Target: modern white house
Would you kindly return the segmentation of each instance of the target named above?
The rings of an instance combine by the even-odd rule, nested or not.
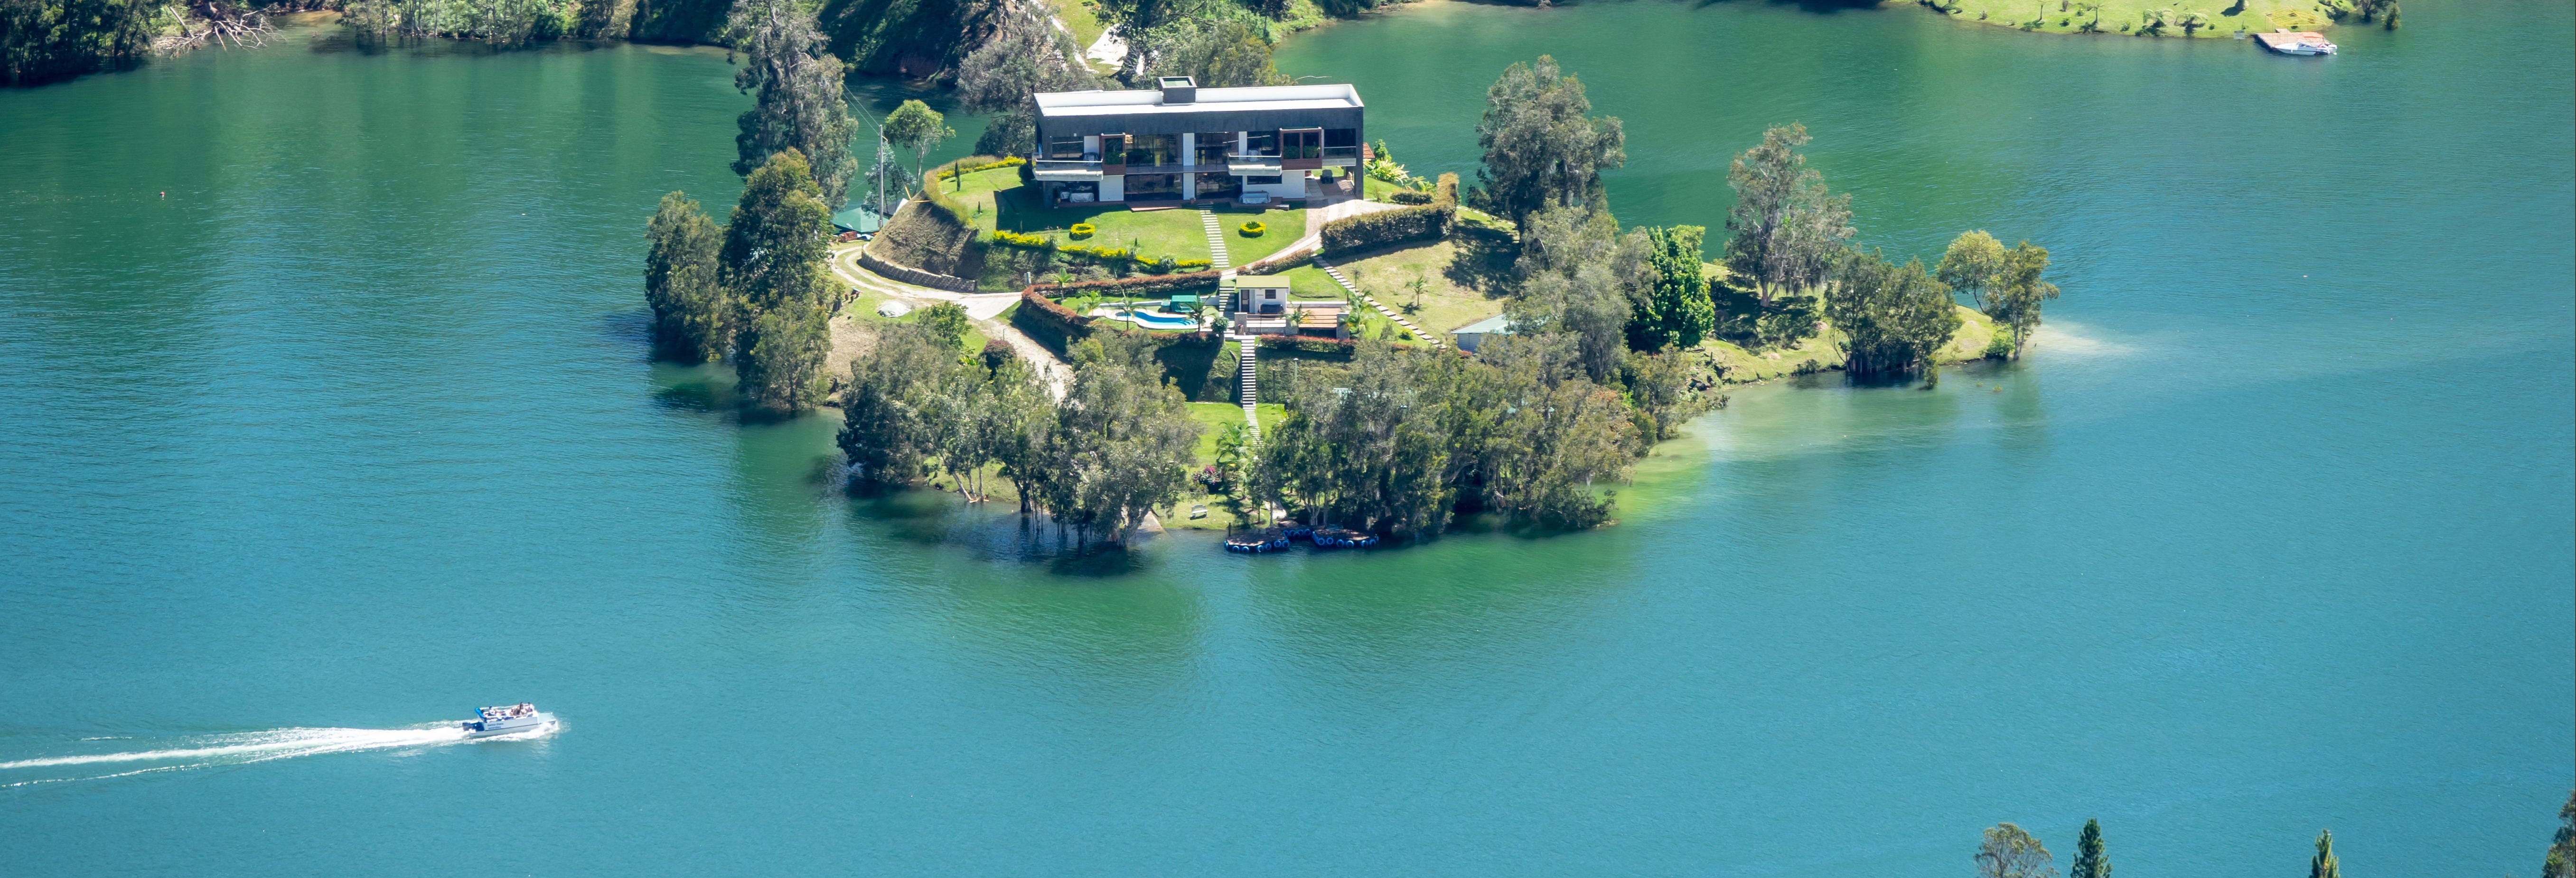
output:
[[[1157,89],[1101,90],[1036,94],[1038,155],[1032,157],[1032,173],[1046,203],[1238,201],[1260,203],[1308,198],[1308,179],[1332,167],[1354,173],[1361,164],[1364,107],[1354,87],[1344,84],[1199,89],[1190,77],[1166,77]]]

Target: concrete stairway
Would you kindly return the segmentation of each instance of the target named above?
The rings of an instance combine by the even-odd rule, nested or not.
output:
[[[1337,268],[1319,255],[1313,258],[1313,264],[1320,268],[1346,290],[1409,332],[1416,338],[1425,342],[1434,350],[1445,346],[1440,339],[1424,331],[1410,320],[1366,293],[1361,291]]]
[[[1239,345],[1239,396],[1246,420],[1248,435],[1251,444],[1257,445],[1260,440],[1260,427],[1257,416],[1257,389],[1256,385],[1258,336],[1244,335],[1235,337]]]

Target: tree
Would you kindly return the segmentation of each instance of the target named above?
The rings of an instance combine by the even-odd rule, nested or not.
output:
[[[791,305],[823,305],[827,296],[826,271],[830,219],[803,157],[792,149],[775,154],[750,176],[730,219],[721,256],[725,284],[755,313]]]
[[[68,79],[93,71],[129,69],[142,63],[151,52],[156,21],[164,3],[139,0],[0,0],[0,86],[28,86]]]
[[[2568,801],[2557,813],[2563,824],[2554,832],[2551,844],[2545,856],[2540,878],[2576,878],[2576,791],[2571,791]]]
[[[829,350],[828,311],[817,303],[791,302],[761,313],[748,330],[745,354],[737,360],[741,391],[747,400],[760,407],[783,411],[804,411],[821,404],[829,388],[822,367]]]
[[[1652,246],[1650,259],[1656,272],[1652,298],[1655,323],[1646,336],[1648,351],[1669,345],[1684,348],[1696,347],[1715,324],[1715,312],[1701,258],[1704,226],[1679,225],[1646,230]]]
[[[2322,830],[2315,843],[2317,852],[2311,861],[2311,869],[2310,878],[2340,878],[2339,864],[2332,850],[2332,840],[2330,831]]]
[[[2041,324],[2042,303],[2059,297],[2059,287],[2042,278],[2050,260],[2048,251],[2024,240],[2005,253],[1983,309],[1990,316],[2007,324],[2013,335],[2013,356],[2017,359],[2026,348],[2030,331]]]
[[[1582,366],[1596,383],[1609,381],[1618,374],[1623,353],[1631,344],[1651,349],[1659,344],[1641,341],[1659,323],[1653,297],[1657,275],[1650,253],[1654,245],[1643,229],[1621,233],[1610,212],[1581,207],[1548,206],[1531,215],[1521,234],[1521,251],[1513,265],[1520,280],[1504,310],[1516,333],[1559,333],[1575,338]]]
[[[1874,252],[1845,258],[1825,298],[1827,319],[1847,338],[1846,372],[1858,379],[1890,375],[1921,374],[1936,381],[1934,357],[1962,325],[1947,287],[1931,276],[1917,259],[1897,266]]]
[[[1552,57],[1542,55],[1534,65],[1514,62],[1487,91],[1488,107],[1478,125],[1478,145],[1484,150],[1477,194],[1480,203],[1519,222],[1548,204],[1606,209],[1607,201],[1600,174],[1624,165],[1624,132],[1617,117],[1587,117],[1590,107],[1579,79],[1562,73]]]
[[[1186,400],[1177,388],[1161,381],[1147,350],[1124,343],[1102,356],[1085,358],[1056,413],[1056,422],[1045,450],[1048,510],[1061,523],[1077,527],[1084,543],[1095,529],[1110,543],[1125,546],[1151,509],[1176,502],[1187,485],[1201,426],[1187,414]]]
[[[945,125],[943,115],[918,100],[906,100],[887,116],[881,129],[884,137],[895,145],[913,151],[916,156],[916,180],[922,179],[924,171],[922,164],[928,151],[957,132]]]
[[[818,188],[817,197],[827,206],[842,204],[857,163],[848,148],[856,126],[843,95],[844,64],[828,51],[811,15],[790,0],[737,0],[727,28],[747,56],[745,65],[736,75],[737,89],[756,96],[755,106],[738,117],[737,158],[731,169],[747,177],[778,152],[793,149],[804,157]]]
[[[1736,157],[1729,166],[1729,184],[1739,196],[1726,224],[1732,235],[1724,249],[1727,266],[1736,276],[1752,280],[1760,302],[1768,307],[1777,295],[1811,289],[1824,281],[1852,233],[1849,195],[1830,196],[1818,172],[1805,167],[1805,158],[1796,149],[1811,140],[1802,124],[1768,128],[1761,143]]]
[[[922,309],[916,320],[945,342],[948,348],[962,348],[966,334],[971,328],[971,318],[962,306],[952,302],[940,302]]]
[[[1290,79],[1274,69],[1271,43],[1264,31],[1258,31],[1241,20],[1227,19],[1212,21],[1185,19],[1159,30],[1152,40],[1153,76],[1191,76],[1200,87],[1233,87],[1289,84]]]
[[[2088,819],[2079,838],[2078,852],[2068,873],[2068,878],[2111,878],[2112,867],[2106,856],[2099,826],[2096,820]]]
[[[1984,831],[1984,839],[1975,857],[1979,878],[2055,878],[2056,872],[2051,863],[2053,858],[2038,839],[2012,823],[2005,822]]]
[[[928,413],[923,411],[921,385],[935,383],[956,359],[953,348],[946,346],[931,329],[914,322],[886,323],[867,354],[854,358],[842,401],[845,422],[835,441],[846,455],[854,480],[879,483],[896,483],[919,475],[922,461],[935,452],[935,441]]]
[[[721,281],[720,256],[724,233],[686,193],[675,191],[664,196],[647,230],[646,298],[655,315],[654,334],[657,350],[670,358],[687,362],[710,362],[728,355],[732,344],[731,303]]]
[[[993,117],[974,148],[977,153],[995,155],[1027,155],[1037,150],[1034,137],[1035,93],[1096,89],[1099,83],[1070,35],[1053,25],[1051,13],[1043,6],[1028,0],[1010,0],[997,12],[995,31],[959,63],[956,86],[961,106],[970,113],[991,113]]]
[[[1957,292],[1966,294],[1982,307],[1986,300],[1985,295],[2003,270],[2004,248],[1994,237],[1982,230],[1974,230],[1960,235],[1951,242],[1935,269],[1935,276]]]
[[[2205,13],[2198,11],[2187,11],[2182,13],[2177,23],[2184,28],[2187,37],[2194,35],[2196,31],[2209,25],[2208,17]]]

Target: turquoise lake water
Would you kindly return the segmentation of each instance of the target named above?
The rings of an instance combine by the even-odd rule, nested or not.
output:
[[[1508,61],[1553,52],[1627,125],[1631,162],[1610,184],[1623,221],[1718,224],[1725,159],[1774,121],[1804,120],[1828,181],[1853,193],[1866,243],[1924,256],[1966,227],[2051,246],[2066,294],[2028,362],[1950,372],[1937,391],[1847,388],[1830,379],[1748,388],[1647,464],[1616,528],[1544,540],[1474,535],[1365,555],[1240,558],[1177,536],[1119,562],[1064,562],[1024,551],[1010,521],[923,501],[850,500],[829,484],[831,417],[744,424],[710,395],[703,374],[648,363],[637,271],[642,220],[673,187],[729,203],[735,92],[722,54],[626,46],[504,54],[353,51],[323,32],[0,96],[0,424],[0,701],[0,872],[15,874],[1381,874],[1967,875],[1980,828],[2014,820],[2068,857],[2083,820],[2100,818],[2122,877],[2296,875],[2324,826],[2355,876],[2533,875],[2576,770],[2576,24],[2567,3],[2417,2],[2403,32],[2335,31],[2340,58],[2278,59],[2236,42],[2058,37],[1961,27],[1912,8],[1814,13],[1771,3],[1425,6],[1292,39],[1282,68],[1359,82],[1379,135],[1419,172],[1471,169],[1482,90]],[[565,719],[545,740],[461,744],[439,728],[477,705],[523,699]]]

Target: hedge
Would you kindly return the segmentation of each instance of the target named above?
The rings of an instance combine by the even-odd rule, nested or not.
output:
[[[1073,292],[1114,291],[1133,293],[1156,293],[1216,285],[1223,272],[1211,271],[1194,272],[1073,282],[1068,284],[1040,283],[1032,285],[1024,292],[1048,299],[1059,298]]]
[[[1429,192],[1413,190],[1398,190],[1389,193],[1386,197],[1387,201],[1398,204],[1409,205],[1423,205],[1430,204],[1434,199],[1434,195]]]
[[[1444,237],[1456,218],[1458,177],[1452,172],[1441,176],[1430,204],[1364,214],[1327,223],[1320,232],[1321,246],[1327,253],[1364,249],[1419,239]]]
[[[961,169],[953,165],[940,171],[938,175],[940,179],[954,180],[962,173],[973,173],[1025,164],[1027,159],[1016,156],[1010,156],[997,161],[968,166]]]

